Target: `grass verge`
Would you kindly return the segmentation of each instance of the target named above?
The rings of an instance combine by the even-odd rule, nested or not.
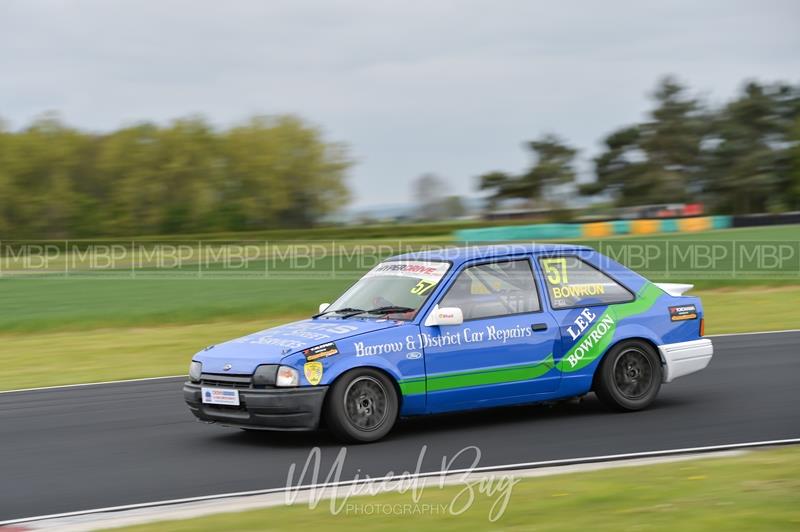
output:
[[[43,334],[0,334],[4,354],[3,389],[12,389],[172,375],[186,374],[191,356],[205,346],[291,321],[291,317],[255,321],[230,321],[189,325],[170,325],[158,327],[115,328],[80,331],[51,332]]]
[[[758,286],[743,288],[722,288],[704,291],[693,291],[688,294],[701,297],[705,315],[706,334],[717,334],[762,331],[794,329],[800,328],[800,286],[793,285],[788,287]]]
[[[220,321],[191,324],[103,328],[80,331],[13,332],[0,334],[0,342],[3,346],[3,370],[2,389],[9,389],[169,375],[185,373],[191,356],[205,346],[305,317],[294,313],[287,313],[282,317],[272,317],[255,321],[251,316],[240,321],[228,318]],[[695,292],[703,298],[706,320],[706,334],[713,334],[797,328],[800,323],[800,309],[796,303],[800,298],[800,285],[781,289],[770,287],[755,287],[739,289],[720,289]]]
[[[390,531],[408,529],[412,517],[414,530],[479,530],[486,529],[558,531],[566,530],[797,530],[800,526],[800,446],[786,448],[755,451],[738,457],[709,459],[523,479],[515,485],[505,511],[497,522],[490,523],[487,516],[498,497],[475,493],[475,501],[462,515],[450,515],[449,511],[413,514],[401,505],[413,504],[411,492],[383,494],[350,499],[349,504],[362,505],[360,515],[346,506],[338,515],[334,515],[325,500],[314,510],[305,505],[283,506],[239,513],[220,514],[183,521],[169,521],[115,530],[137,531],[185,531],[317,529],[349,531],[359,529]],[[419,505],[450,505],[464,489],[464,484],[443,488],[425,487]],[[366,516],[367,508],[378,509]]]

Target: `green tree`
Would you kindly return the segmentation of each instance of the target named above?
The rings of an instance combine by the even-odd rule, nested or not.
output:
[[[604,151],[595,158],[596,183],[581,188],[582,192],[592,194],[601,191],[610,191],[615,195],[618,205],[628,205],[686,201],[702,190],[703,171],[702,142],[708,130],[708,113],[697,99],[690,97],[684,87],[671,77],[665,77],[659,84],[654,94],[656,105],[647,122],[622,128],[610,134],[604,141]]]
[[[312,225],[320,218],[341,208],[349,199],[349,191],[345,182],[346,172],[352,164],[344,145],[323,142],[320,131],[291,116],[276,117],[257,117],[231,130],[225,137],[225,165],[227,170],[222,190],[222,203],[228,229],[262,228],[274,225],[293,227],[306,227]]]
[[[113,132],[100,140],[96,158],[95,170],[84,185],[92,191],[92,197],[97,207],[92,221],[110,235],[156,234],[161,226],[164,215],[163,199],[166,183],[160,179],[159,172],[160,131],[155,124],[142,123]]]
[[[751,213],[781,210],[797,205],[792,176],[792,149],[797,143],[795,128],[800,115],[800,88],[783,84],[765,85],[751,82],[745,85],[743,93],[720,111],[714,123],[715,134],[708,153],[708,189],[713,195],[718,210],[737,213]]]
[[[80,220],[83,197],[77,186],[83,172],[86,161],[91,158],[93,141],[91,137],[64,125],[56,115],[48,114],[36,120],[27,128],[17,133],[5,134],[3,162],[4,187],[9,195],[6,201],[6,217],[14,237],[60,237],[69,235],[72,227]]]
[[[789,198],[788,205],[791,210],[800,210],[800,116],[798,116],[793,127],[791,138],[792,148],[790,149],[789,178],[787,189]]]
[[[200,231],[211,226],[209,217],[216,205],[215,189],[220,185],[223,176],[218,173],[224,168],[218,146],[219,142],[210,125],[202,117],[192,117],[174,121],[170,126],[159,131],[158,139],[157,172],[161,193],[162,216],[160,222],[159,232],[170,234],[191,231]]]
[[[548,134],[535,141],[529,142],[527,146],[533,154],[534,161],[530,168],[521,175],[515,176],[496,171],[479,176],[479,189],[492,192],[489,199],[491,204],[495,204],[499,200],[511,198],[520,198],[534,201],[542,199],[546,192],[560,185],[574,182],[576,175],[574,167],[574,161],[577,151],[563,142],[560,138],[552,134]]]
[[[0,236],[8,234],[8,230],[12,225],[12,202],[16,196],[13,188],[10,174],[8,169],[10,154],[9,154],[14,137],[6,129],[4,121],[0,118]]]
[[[229,130],[217,131],[201,117],[180,118],[163,127],[152,123],[141,123],[104,134],[86,133],[64,125],[56,114],[47,114],[20,131],[10,131],[0,123],[0,231],[15,238],[133,235],[212,231],[222,229],[260,229],[274,227],[305,227],[315,224],[322,217],[342,207],[350,198],[345,178],[352,164],[345,145],[327,142],[319,130],[294,116],[256,117]]]
[[[564,143],[556,135],[545,135],[540,140],[529,142],[528,147],[534,153],[535,163],[528,171],[519,178],[522,189],[526,191],[531,198],[541,198],[544,192],[551,190],[557,186],[574,182],[576,177],[574,166],[574,161],[577,151]]]

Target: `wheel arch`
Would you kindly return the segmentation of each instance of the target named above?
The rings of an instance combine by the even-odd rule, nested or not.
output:
[[[392,384],[398,400],[398,414],[403,406],[403,401],[404,397],[401,391],[397,376],[386,368],[380,365],[370,364],[365,364],[363,365],[353,366],[342,370],[329,382],[328,386],[332,387],[339,381],[347,375],[355,371],[367,369],[376,371],[386,376]],[[323,402],[327,403],[331,394],[327,394]]]
[[[639,336],[628,336],[619,339],[610,344],[600,357],[598,357],[596,366],[595,366],[592,378],[592,389],[595,388],[600,371],[599,370],[604,360],[610,351],[611,351],[617,346],[623,343],[633,341],[639,341],[652,347],[661,362],[662,366],[666,363],[665,362],[661,353],[655,340],[647,335],[643,335]]]

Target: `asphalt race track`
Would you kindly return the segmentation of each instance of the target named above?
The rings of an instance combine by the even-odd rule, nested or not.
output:
[[[182,400],[180,378],[0,394],[0,521],[33,516],[163,500],[286,486],[289,465],[295,461],[301,470],[312,446],[322,447],[321,483],[340,448],[326,433],[250,433],[195,422]],[[349,447],[341,480],[415,470],[422,447],[427,445],[421,471],[440,471],[443,456],[451,457],[469,444],[481,449],[481,466],[793,438],[800,437],[800,408],[797,403],[800,384],[800,332],[715,337],[715,356],[707,370],[664,386],[655,405],[646,411],[626,415],[607,411],[591,394],[580,404],[526,406],[473,413],[423,418],[402,422],[384,442]],[[454,463],[452,468],[468,466],[471,458]]]

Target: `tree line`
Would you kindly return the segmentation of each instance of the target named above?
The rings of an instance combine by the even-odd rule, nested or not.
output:
[[[344,178],[352,163],[345,145],[326,141],[318,129],[293,116],[255,117],[230,129],[217,130],[201,117],[183,118],[163,126],[145,122],[107,133],[91,133],[72,128],[53,115],[47,115],[16,132],[0,125],[0,234],[8,238],[56,238],[184,233],[310,226],[345,203],[350,195]]]
[[[68,126],[55,115],[46,115],[16,132],[0,124],[0,239],[59,238],[148,235],[306,227],[314,226],[348,202],[347,172],[353,163],[345,145],[327,141],[318,129],[295,116],[255,117],[227,129],[216,129],[201,117],[183,118],[164,125],[146,122],[105,133],[91,133]],[[800,210],[800,85],[749,82],[729,103],[713,106],[702,100],[670,76],[660,81],[653,95],[654,104],[646,120],[614,130],[602,140],[602,150],[593,160],[593,176],[579,178],[575,163],[579,151],[552,133],[526,144],[534,161],[523,173],[492,172],[479,176],[479,189],[488,192],[492,203],[521,198],[544,207],[561,207],[550,192],[565,188],[581,195],[599,197],[618,206],[702,201],[711,211],[731,214]],[[465,210],[459,198],[430,193],[431,184],[423,185],[424,204],[434,213],[457,217]]]
[[[533,165],[519,176],[503,172],[491,172],[479,176],[479,189],[490,192],[490,200],[495,203],[511,198],[527,199],[541,204],[546,203],[547,191],[570,185],[581,194],[588,196],[602,194],[617,206],[625,206],[702,201],[711,211],[732,214],[800,210],[800,85],[747,83],[731,102],[715,107],[692,95],[687,88],[670,76],[660,81],[653,95],[654,105],[646,121],[616,129],[602,140],[602,152],[593,159],[594,180],[578,183],[576,167],[577,150],[555,135],[549,133],[526,145],[533,156]]]

